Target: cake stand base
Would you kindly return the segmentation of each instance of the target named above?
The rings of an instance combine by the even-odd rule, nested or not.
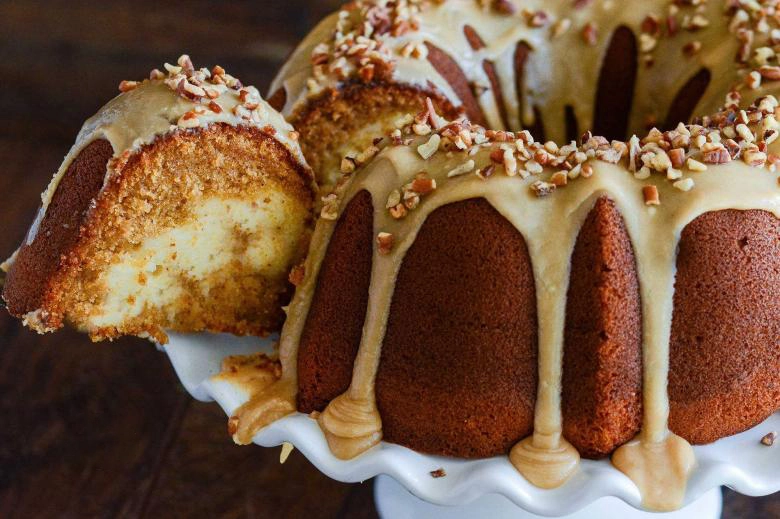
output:
[[[543,517],[525,511],[503,496],[495,494],[486,495],[466,505],[455,507],[434,505],[417,498],[389,476],[380,475],[375,478],[374,496],[379,515],[384,519],[469,519],[487,517],[491,519],[534,519]],[[617,517],[624,519],[720,519],[722,508],[722,494],[720,488],[715,488],[683,509],[675,512],[659,514],[640,511],[613,497],[604,497],[580,511],[563,517],[567,519],[601,519]]]

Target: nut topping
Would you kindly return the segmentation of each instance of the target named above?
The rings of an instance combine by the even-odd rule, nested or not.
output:
[[[376,239],[377,243],[377,249],[380,254],[386,255],[391,253],[394,242],[394,238],[392,234],[385,232],[379,232]]]
[[[660,198],[658,190],[655,185],[648,185],[643,187],[642,191],[645,203],[645,204],[649,206],[654,205],[660,205]]]

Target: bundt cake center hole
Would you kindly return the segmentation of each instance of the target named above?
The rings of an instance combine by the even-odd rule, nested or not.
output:
[[[609,139],[626,140],[630,135],[630,125],[639,65],[639,51],[635,32],[627,26],[620,26],[612,34],[598,74],[593,107],[593,118],[591,128],[584,127],[579,120],[574,106],[567,104],[562,115],[566,141],[576,140],[584,130],[590,130]],[[470,82],[454,57],[427,41],[429,62],[444,78],[459,97],[465,113],[473,121],[483,125],[487,118],[484,110],[478,101],[485,86],[489,86],[493,94],[496,109],[504,127],[510,127],[506,97],[507,93],[502,91],[501,83],[495,63],[487,59],[481,64],[490,85],[478,86],[475,82]],[[681,122],[687,123],[710,83],[712,73],[706,68],[702,68],[688,79],[674,97],[666,114],[645,114],[644,121],[647,127],[657,126],[662,130],[671,130]],[[529,130],[536,140],[546,141],[545,122],[543,118],[544,106],[529,105],[527,68],[534,49],[527,41],[519,41],[516,45],[513,58],[518,115],[521,121],[525,120],[524,129]],[[486,48],[488,44],[472,25],[464,25],[463,34],[472,50],[477,51]]]

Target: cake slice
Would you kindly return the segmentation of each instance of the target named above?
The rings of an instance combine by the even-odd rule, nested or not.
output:
[[[84,124],[78,138],[42,196],[42,205],[22,245],[2,267],[7,273],[2,296],[10,312],[40,333],[56,330],[67,322],[97,340],[133,334],[166,343],[166,330],[227,332],[243,335],[264,335],[277,329],[284,318],[282,307],[290,297],[289,271],[305,254],[311,225],[316,185],[300,150],[294,129],[260,97],[257,91],[219,68],[196,70],[186,54],[174,65],[165,64],[166,73],[155,69],[143,82],[122,81],[119,94]]]

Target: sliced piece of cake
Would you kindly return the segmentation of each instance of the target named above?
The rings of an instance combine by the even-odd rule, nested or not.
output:
[[[195,69],[186,54],[174,65],[165,64],[166,73],[155,69],[143,82],[122,81],[119,94],[85,123],[75,143],[42,196],[42,205],[23,244],[2,267],[7,273],[2,296],[10,312],[40,333],[56,330],[68,322],[97,340],[132,334],[166,343],[166,330],[223,332],[263,335],[278,329],[284,317],[282,307],[292,294],[287,274],[305,253],[311,225],[316,187],[291,126],[259,96],[258,91],[226,73],[221,67]]]

